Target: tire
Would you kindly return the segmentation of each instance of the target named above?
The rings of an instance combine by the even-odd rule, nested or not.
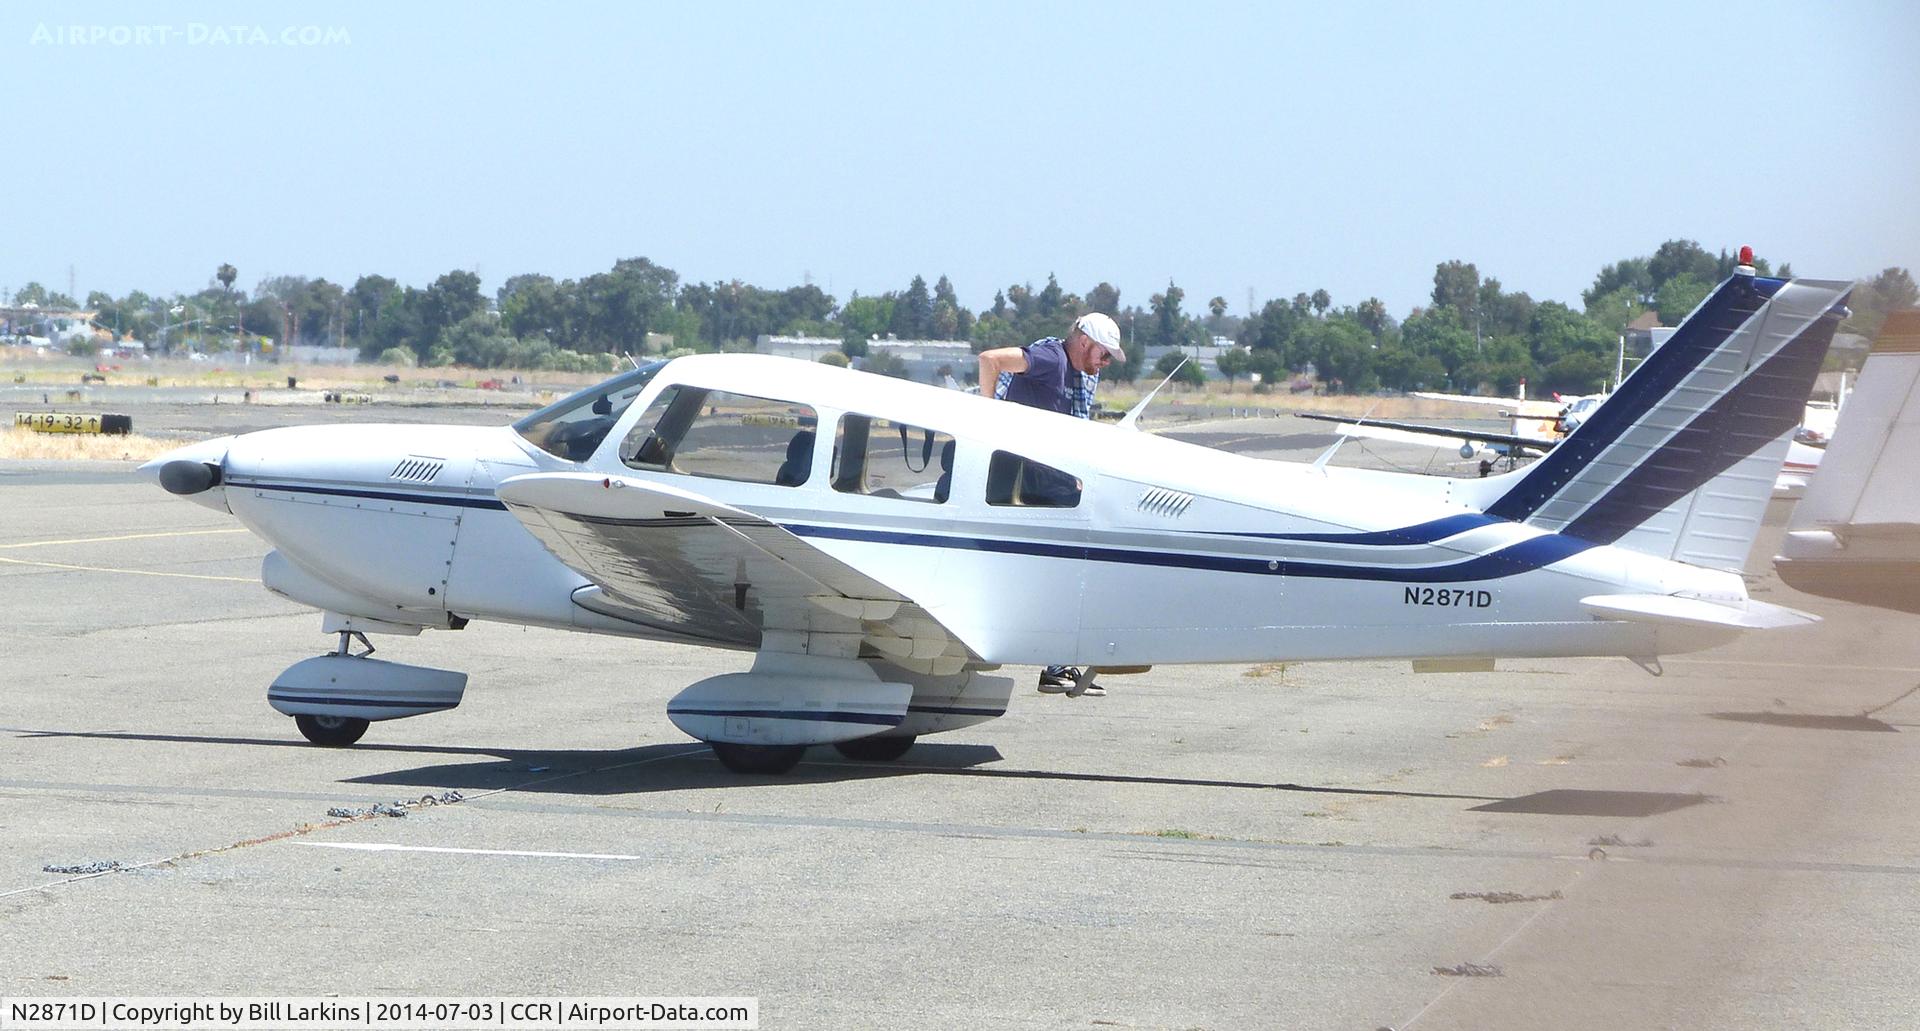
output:
[[[369,727],[371,722],[362,718],[308,715],[295,715],[296,725],[303,736],[311,743],[325,747],[347,747],[359,741]]]
[[[722,765],[732,772],[743,774],[783,774],[789,772],[800,760],[806,749],[805,745],[771,746],[716,742],[708,743]]]
[[[844,757],[858,761],[887,762],[899,759],[916,743],[916,737],[908,735],[866,737],[836,743],[833,747]]]

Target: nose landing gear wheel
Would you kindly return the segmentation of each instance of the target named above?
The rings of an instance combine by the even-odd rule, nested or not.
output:
[[[846,758],[859,761],[885,762],[899,759],[915,744],[916,736],[880,736],[855,739],[836,743],[833,747]]]
[[[746,774],[784,774],[797,765],[805,751],[805,745],[766,746],[713,741],[708,743],[719,760],[731,772]]]
[[[295,722],[297,727],[305,738],[313,744],[325,747],[347,747],[360,740],[371,724],[368,720],[359,718],[317,715],[295,715]]]

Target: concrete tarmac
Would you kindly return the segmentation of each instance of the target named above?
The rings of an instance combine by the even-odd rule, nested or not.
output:
[[[920,743],[897,764],[852,763],[820,748],[790,777],[736,777],[667,723],[664,702],[693,679],[747,667],[746,654],[477,623],[462,631],[374,639],[382,658],[469,671],[467,701],[456,711],[377,725],[351,750],[312,748],[263,699],[279,669],[330,647],[316,614],[266,593],[256,580],[265,545],[225,516],[167,497],[120,467],[11,465],[0,477],[0,995],[756,995],[763,1028],[1910,1028],[1920,1023],[1913,971],[1920,952],[1920,822],[1910,816],[1920,753],[1920,620],[1792,593],[1767,572],[1768,539],[1752,567],[1759,598],[1821,613],[1826,622],[1667,661],[1661,677],[1613,659],[1504,661],[1495,673],[1414,675],[1405,663],[1168,668],[1108,681],[1108,698],[1034,694],[1030,669],[1006,718]],[[465,800],[393,816],[329,817],[328,812],[459,792]],[[98,876],[47,872],[107,861],[124,867]]]

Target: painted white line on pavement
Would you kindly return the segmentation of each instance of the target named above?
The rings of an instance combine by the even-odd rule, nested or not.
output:
[[[302,847],[328,848],[375,852],[410,852],[469,855],[633,861],[654,858],[638,855],[586,853],[543,851],[478,849],[446,847],[414,846],[383,843],[293,842]]]

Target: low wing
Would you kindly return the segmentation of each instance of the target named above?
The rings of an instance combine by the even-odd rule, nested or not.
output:
[[[1297,417],[1319,421],[1333,422],[1357,428],[1378,428],[1422,438],[1433,438],[1498,445],[1540,453],[1551,449],[1552,444],[1538,439],[1462,428],[1369,419],[1361,421],[1350,418],[1316,413],[1294,412]]]
[[[656,627],[723,644],[759,649],[774,634],[794,635],[787,650],[838,648],[846,658],[871,653],[921,673],[955,674],[979,657],[938,621],[911,600],[758,515],[670,485],[643,480],[576,473],[538,473],[509,478],[497,490],[509,510],[557,558],[601,588],[590,604]]]

